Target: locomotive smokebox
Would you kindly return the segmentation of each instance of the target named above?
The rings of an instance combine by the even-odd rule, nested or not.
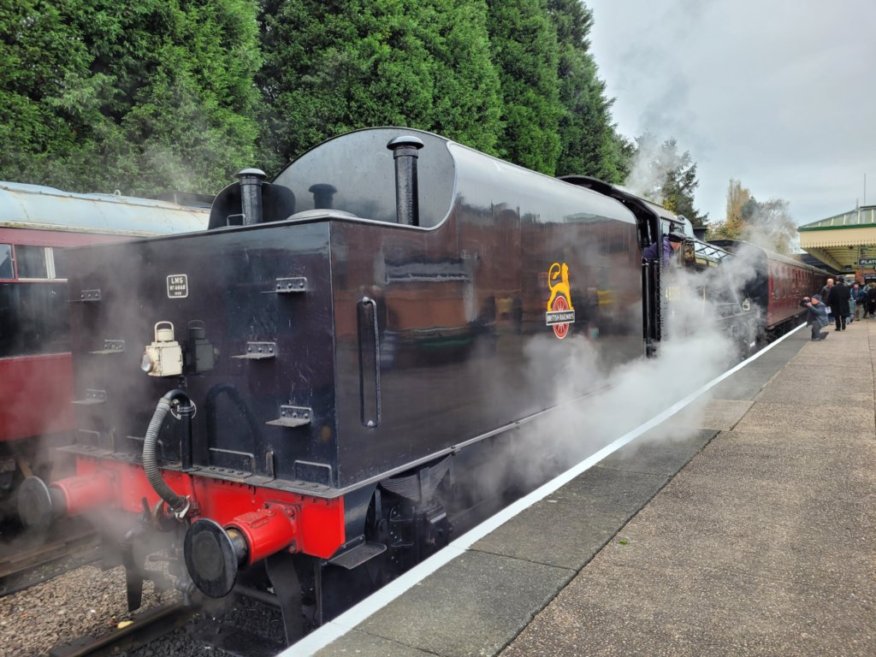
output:
[[[407,135],[394,138],[387,144],[387,148],[393,151],[395,163],[397,223],[415,226],[419,226],[418,186],[417,163],[419,149],[423,148],[424,144],[422,140],[413,136]]]

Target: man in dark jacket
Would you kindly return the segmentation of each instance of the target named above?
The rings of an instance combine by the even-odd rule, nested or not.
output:
[[[835,331],[846,330],[846,318],[849,314],[850,288],[846,285],[843,278],[839,277],[835,285],[831,288],[828,302],[835,320]]]
[[[830,277],[826,279],[826,284],[822,288],[820,292],[822,303],[827,304],[829,300],[829,296],[832,289],[834,285],[834,278]]]
[[[671,259],[682,246],[684,239],[683,235],[675,232],[671,232],[663,236],[663,242],[662,257],[659,257],[660,253],[656,242],[643,249],[642,256],[644,260],[649,261],[661,259],[661,267],[667,267]]]
[[[868,296],[867,301],[868,311],[871,318],[876,316],[876,286],[872,282],[868,288]]]
[[[807,324],[811,326],[811,341],[822,340],[827,338],[829,334],[821,332],[821,328],[829,323],[826,307],[821,301],[820,295],[815,294],[811,297],[804,297],[800,304],[809,309],[807,316]]]

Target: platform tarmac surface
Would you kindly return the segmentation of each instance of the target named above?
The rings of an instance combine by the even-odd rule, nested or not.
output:
[[[648,442],[644,435],[489,535],[317,654],[321,656],[410,657],[637,655],[750,655],[874,657],[876,650],[876,431],[874,424],[874,367],[876,363],[876,320],[865,320],[814,344],[804,328],[716,387],[705,409],[675,421],[695,422],[682,441]]]

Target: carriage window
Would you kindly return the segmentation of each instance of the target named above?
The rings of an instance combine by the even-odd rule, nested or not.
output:
[[[16,257],[18,272],[18,278],[37,279],[43,279],[48,278],[48,272],[45,247],[29,246],[16,246]]]
[[[0,358],[14,356],[35,354],[58,353],[69,351],[66,283],[58,283],[45,284],[28,284],[6,283],[0,284]]]
[[[12,262],[12,247],[8,244],[0,244],[0,279],[12,279],[14,276]]]

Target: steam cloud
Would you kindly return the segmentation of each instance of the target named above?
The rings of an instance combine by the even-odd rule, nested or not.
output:
[[[647,133],[637,140],[637,151],[629,174],[624,183],[625,187],[635,194],[653,201],[662,205],[662,188],[669,174],[688,165],[686,161],[684,152],[679,153],[677,149],[666,149],[661,141],[652,134]]]
[[[559,409],[527,431],[526,439],[510,443],[506,449],[507,460],[499,458],[493,471],[486,473],[481,482],[481,487],[502,486],[509,477],[528,486],[538,485],[561,469],[568,467],[650,419],[725,371],[739,357],[740,346],[754,343],[762,320],[756,312],[750,312],[747,322],[734,324],[726,318],[729,313],[738,312],[745,300],[744,288],[756,275],[755,263],[760,251],[743,244],[739,251],[719,267],[698,274],[673,268],[664,273],[664,291],[670,290],[671,301],[664,315],[664,339],[659,348],[658,358],[642,358],[612,368],[605,365],[598,351],[612,346],[582,335],[569,336],[568,366],[559,377],[555,371],[540,373],[539,364],[544,361],[555,340],[542,337],[531,338],[525,349],[527,360],[533,364],[527,386],[552,387]],[[698,403],[686,411],[682,421],[668,421],[645,436],[647,441],[684,440],[697,430],[706,404]],[[580,392],[585,380],[592,393],[581,399],[569,399]],[[540,448],[532,449],[534,439]]]

